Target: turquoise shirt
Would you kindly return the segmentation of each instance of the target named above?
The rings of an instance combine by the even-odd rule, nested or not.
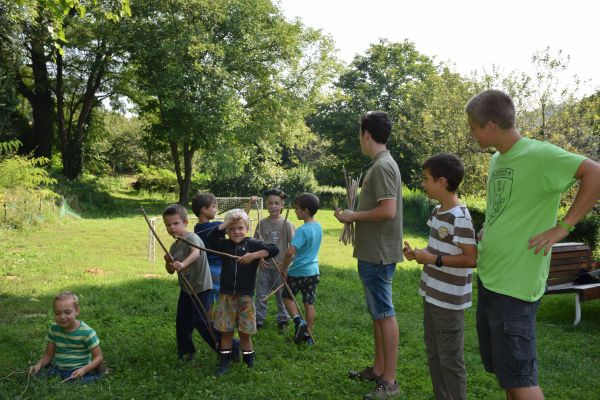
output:
[[[55,344],[54,364],[59,368],[64,369],[75,369],[83,367],[87,365],[91,362],[91,350],[95,347],[99,345],[99,340],[95,331],[84,322],[80,320],[80,325],[74,332],[67,332],[61,327],[54,322],[50,327],[47,336],[47,341]]]
[[[296,248],[294,259],[288,271],[289,276],[297,277],[319,275],[318,260],[318,253],[320,248],[322,237],[322,228],[319,222],[310,222],[302,225],[296,232],[290,244]]]

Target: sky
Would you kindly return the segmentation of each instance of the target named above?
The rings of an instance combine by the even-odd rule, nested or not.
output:
[[[363,54],[370,44],[382,38],[400,42],[406,39],[414,43],[420,53],[451,64],[457,72],[467,75],[474,71],[490,70],[493,64],[506,74],[512,71],[533,72],[531,58],[534,53],[549,47],[553,55],[562,49],[562,54],[570,56],[569,69],[560,79],[562,85],[569,85],[573,80],[573,74],[586,81],[582,85],[582,94],[589,94],[600,90],[600,2],[596,0],[494,0],[408,0],[279,0],[278,3],[287,19],[299,17],[305,25],[319,29],[333,38],[340,58],[349,64],[355,54]]]

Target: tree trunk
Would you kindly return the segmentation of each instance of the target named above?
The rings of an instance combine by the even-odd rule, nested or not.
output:
[[[43,25],[42,17],[39,15],[30,37],[30,46],[31,66],[33,74],[33,88],[28,88],[19,72],[17,72],[17,89],[29,102],[32,108],[33,128],[33,137],[31,143],[26,143],[24,151],[33,151],[36,157],[44,157],[51,158],[52,154],[52,119],[53,103],[49,83],[47,65],[47,57],[45,53],[45,44],[48,34]]]
[[[174,163],[174,167],[179,188],[179,195],[178,204],[187,205],[189,201],[189,197],[192,173],[192,165],[193,159],[196,149],[185,141],[183,144],[183,152],[184,170],[182,175],[178,144],[175,139],[170,139],[169,144],[171,149],[171,153]]]

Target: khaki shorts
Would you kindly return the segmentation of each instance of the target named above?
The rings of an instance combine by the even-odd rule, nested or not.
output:
[[[222,332],[233,332],[237,328],[238,332],[249,334],[253,334],[257,332],[256,325],[256,315],[254,303],[250,295],[231,295],[220,293],[219,300],[213,307],[215,309],[214,324],[215,328]]]

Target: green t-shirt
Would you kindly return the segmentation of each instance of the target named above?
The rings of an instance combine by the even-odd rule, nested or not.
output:
[[[397,213],[393,220],[377,222],[356,221],[355,226],[355,245],[353,255],[358,259],[377,264],[381,262],[385,264],[396,263],[403,260],[402,247],[402,236],[403,232],[401,178],[399,167],[388,151],[386,150],[376,155],[365,175],[362,183],[361,192],[358,204],[357,211],[366,211],[377,208],[379,201],[390,199],[396,200]]]
[[[205,251],[200,251],[200,257],[186,268],[182,273],[189,282],[194,290],[194,293],[199,293],[207,290],[212,289],[212,280],[206,253]],[[189,256],[192,247],[182,240],[178,240],[171,245],[170,252],[173,257],[176,261],[182,261]],[[201,239],[194,233],[188,232],[185,239],[194,244],[201,247],[206,247]],[[191,294],[187,286],[178,273],[178,278],[181,289],[187,293]]]
[[[47,336],[47,341],[55,343],[55,349],[54,362],[55,366],[61,369],[77,369],[88,365],[91,361],[91,350],[95,347],[99,345],[99,340],[95,331],[84,322],[80,320],[80,326],[72,332],[67,332],[56,323],[51,324]]]
[[[510,150],[503,154],[497,152],[491,157],[488,180],[486,215],[483,240],[479,242],[477,267],[479,276],[486,289],[526,301],[535,301],[543,295],[548,274],[550,255],[544,256],[542,251],[536,255],[533,249],[528,250],[528,239],[555,226],[561,194],[575,182],[574,176],[579,166],[585,157],[571,153],[548,143],[522,137]]]

